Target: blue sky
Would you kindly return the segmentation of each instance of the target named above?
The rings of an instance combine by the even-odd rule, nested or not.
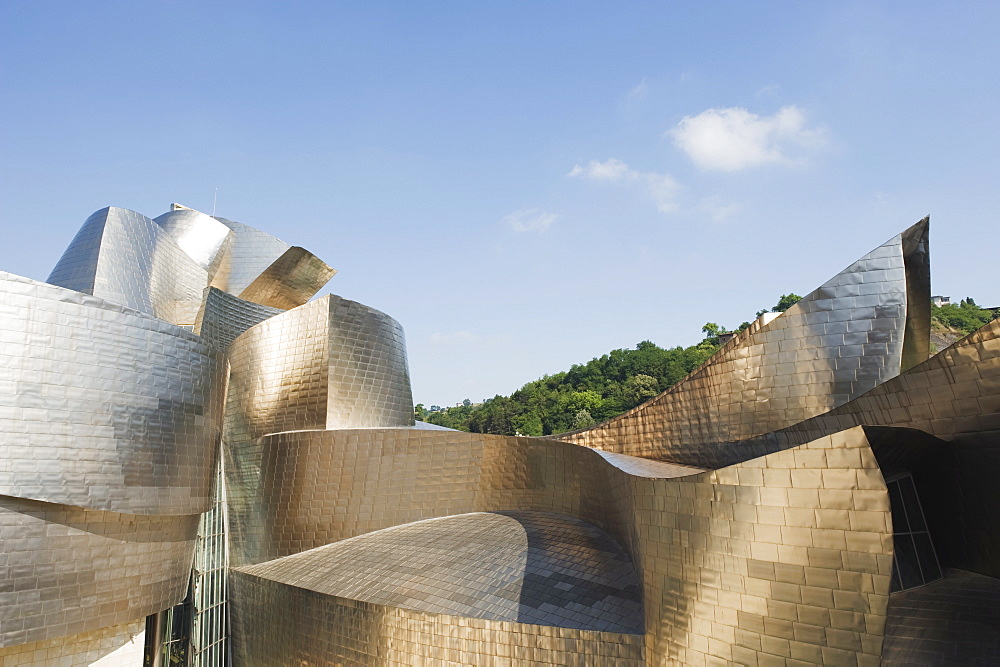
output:
[[[217,214],[256,226],[316,253],[340,271],[327,290],[381,309],[404,324],[416,402],[441,405],[509,393],[525,382],[648,338],[662,346],[693,344],[707,320],[733,327],[790,290],[803,295],[866,252],[930,213],[933,292],[1000,306],[996,275],[1000,102],[998,91],[1000,3],[584,3],[27,2],[5,0],[0,15],[0,269],[43,280],[88,214],[112,203],[156,217],[176,201],[210,213],[218,187]]]

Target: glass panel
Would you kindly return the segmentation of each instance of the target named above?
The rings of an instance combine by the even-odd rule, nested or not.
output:
[[[899,486],[899,480],[887,483],[890,499],[890,506],[894,533],[904,533],[909,531],[906,515],[903,505],[903,501]]]
[[[898,570],[898,566],[895,558],[894,558],[891,581],[891,592],[896,592],[902,590],[899,578]]]
[[[899,485],[901,489],[911,530],[913,532],[923,531],[927,529],[924,523],[921,509],[917,494],[914,486],[912,477],[908,476],[899,480]]]
[[[922,585],[923,582],[914,545],[912,539],[909,535],[898,535],[894,537],[896,555],[895,556],[896,567],[901,581],[902,588],[906,589]]]
[[[925,582],[929,582],[941,578],[942,574],[939,567],[932,542],[928,533],[927,532],[914,534],[913,538],[915,542],[920,565],[923,573]]]

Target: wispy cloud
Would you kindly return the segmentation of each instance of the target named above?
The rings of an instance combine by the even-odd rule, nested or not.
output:
[[[775,93],[780,89],[780,84],[774,83],[762,87],[755,92],[755,97],[760,98],[766,96],[771,96]]]
[[[577,164],[567,175],[568,177],[583,178],[596,181],[629,183],[640,187],[645,194],[652,199],[658,210],[663,213],[670,213],[677,210],[676,196],[681,188],[668,173],[643,172],[632,169],[624,162],[613,157],[603,162],[592,160],[585,165]]]
[[[626,93],[626,101],[631,102],[641,102],[647,98],[649,87],[645,78],[643,78],[640,82]]]
[[[559,218],[558,214],[546,210],[534,208],[527,209],[519,209],[503,217],[501,223],[507,225],[514,231],[520,233],[528,232],[543,233]]]
[[[745,208],[742,204],[734,202],[727,203],[723,201],[717,196],[712,196],[703,200],[698,208],[714,222],[722,222],[741,212]]]
[[[786,106],[771,116],[760,116],[740,107],[718,109],[711,108],[697,115],[684,117],[678,125],[667,133],[698,167],[705,170],[734,171],[765,164],[793,164],[802,160],[796,154],[804,150],[826,145],[828,132],[825,128],[807,128],[804,111],[795,106]]]

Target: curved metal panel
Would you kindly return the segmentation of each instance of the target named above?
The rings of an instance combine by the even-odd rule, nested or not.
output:
[[[4,562],[2,580],[5,592],[0,592],[0,646],[9,646],[87,632],[129,622],[178,603],[186,593],[199,516],[143,516],[100,511],[0,496],[0,556]]]
[[[947,441],[966,435],[1000,431],[1000,353],[1000,319],[996,319],[924,362],[848,403],[816,417],[761,437],[727,445],[751,453],[782,450],[842,429],[860,425],[915,428]]]
[[[206,293],[204,302],[193,327],[194,332],[213,344],[221,350],[226,350],[238,336],[253,326],[285,311],[241,299],[211,286]]]
[[[266,434],[300,429],[404,426],[413,425],[412,400],[402,327],[392,317],[359,303],[330,295],[261,322],[238,337],[229,349],[231,369],[227,442],[247,442]]]
[[[878,468],[861,428],[844,432],[766,457],[709,473],[614,455],[558,441],[412,429],[367,429],[273,434],[262,441],[259,525],[266,526],[265,548],[234,533],[234,552],[247,545],[259,548],[257,558],[308,549],[354,537],[404,523],[455,513],[511,510],[549,512],[574,516],[610,532],[624,545],[641,575],[646,630],[644,654],[648,663],[694,663],[712,659],[744,662],[778,658],[790,649],[803,660],[828,663],[878,658],[887,607],[892,551],[888,496]],[[263,649],[258,642],[274,625],[260,605],[311,604],[338,619],[346,608],[390,610],[345,591],[327,596],[286,585],[305,581],[327,556],[345,548],[337,545],[234,572],[235,653]],[[391,610],[393,617],[412,618],[414,623],[390,627],[367,621],[351,630],[384,647],[409,630],[446,634],[454,627],[479,627],[468,618]],[[539,625],[502,625],[511,651],[531,645]],[[349,637],[331,636],[319,643],[330,659],[352,649]],[[320,632],[318,620],[293,613],[295,632],[309,638]],[[500,650],[467,643],[470,663],[482,661]],[[352,556],[362,565],[366,557],[361,549]],[[264,580],[264,572],[286,584]],[[553,648],[569,650],[556,639]]]
[[[226,363],[222,354],[195,335],[155,318],[80,293],[0,272],[0,453],[0,494],[96,509],[143,514],[197,514],[211,505],[213,476],[220,434]]]
[[[929,282],[922,279],[927,270],[926,219],[872,251],[767,324],[758,322],[733,340],[689,376],[649,402],[593,428],[556,437],[590,447],[704,467],[720,467],[742,459],[713,445],[753,437],[801,422],[843,404],[899,374],[902,365],[926,355],[926,335],[908,344],[905,335],[917,331],[930,313],[921,311],[923,302],[929,302]],[[910,300],[918,304],[909,310]]]
[[[642,664],[642,637],[638,635],[608,633],[416,612],[404,609],[329,596],[233,570],[231,577],[234,598],[242,601],[233,613],[233,664],[338,664],[363,665],[468,664],[540,664],[563,665],[598,664],[613,667],[636,667]]]
[[[287,310],[304,304],[313,296],[335,275],[336,271],[310,252],[300,247],[291,247],[262,273],[245,289],[239,294],[240,298],[264,305]]]
[[[225,260],[213,280],[212,286],[234,294],[239,294],[245,289],[276,260],[292,246],[267,233],[245,224],[219,217],[214,218],[234,232],[231,245]]]
[[[153,219],[177,244],[187,255],[206,271],[209,280],[214,279],[232,242],[233,232],[226,226],[214,218],[198,211],[184,207],[178,208],[176,204],[174,209]]]
[[[0,664],[22,667],[50,667],[54,665],[85,665],[89,667],[118,667],[122,665],[141,665],[143,661],[145,620],[141,618],[132,622],[62,637],[0,648]]]
[[[102,298],[176,324],[191,325],[200,305],[203,291],[208,284],[208,274],[178,246],[170,236],[152,220],[136,212],[115,207],[107,207],[90,216],[65,252],[48,278],[49,283]]]
[[[568,516],[541,512],[503,512],[462,514],[396,526],[259,565],[242,568],[242,572],[320,593],[419,611],[604,632],[643,634],[643,620],[638,578],[627,554],[609,534],[590,524]]]

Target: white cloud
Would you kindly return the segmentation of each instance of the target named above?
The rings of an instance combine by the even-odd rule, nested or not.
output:
[[[566,176],[571,177],[580,177],[598,181],[633,183],[641,188],[647,196],[651,198],[659,211],[663,213],[670,213],[677,210],[676,198],[681,186],[667,173],[643,172],[632,169],[624,162],[613,157],[603,162],[592,160],[585,165],[577,164]]]
[[[739,107],[719,109],[711,108],[697,115],[684,117],[677,126],[668,132],[677,146],[687,154],[698,167],[705,170],[734,171],[765,164],[793,164],[798,160],[792,156],[798,150],[819,147],[826,143],[827,132],[825,128],[807,128],[805,114],[797,106],[786,106],[771,116],[759,116]]]
[[[532,209],[521,209],[513,212],[503,217],[501,221],[504,224],[509,226],[514,232],[535,232],[540,234],[547,230],[558,218],[558,214],[541,209],[530,208]]]
[[[643,78],[637,85],[629,90],[626,95],[626,100],[630,102],[642,102],[647,96],[649,87],[645,78]]]

